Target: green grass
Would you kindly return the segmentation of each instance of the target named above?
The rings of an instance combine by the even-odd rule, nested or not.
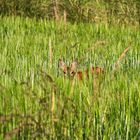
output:
[[[67,23],[66,28],[64,23],[56,23],[52,21],[40,20],[16,17],[0,17],[0,139],[6,138],[21,139],[69,139],[102,139],[106,140],[111,139],[131,139],[138,140],[140,137],[140,78],[139,74],[140,70],[140,32],[139,27],[131,26],[109,26],[101,24],[73,24]],[[73,85],[69,79],[64,79],[61,72],[58,69],[58,58],[62,58],[68,63],[77,58],[79,62],[79,69],[85,69],[85,67],[90,67],[91,64],[100,66],[105,69],[104,75],[97,80],[96,97],[92,78],[81,83],[77,81]],[[132,46],[121,62],[117,71],[113,73],[113,68],[114,64],[118,59],[120,55],[128,46]],[[50,51],[52,51],[52,58],[50,55]]]

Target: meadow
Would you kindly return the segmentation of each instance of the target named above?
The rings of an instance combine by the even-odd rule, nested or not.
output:
[[[81,139],[98,140],[113,140],[117,139],[124,140],[136,140],[140,139],[140,60],[140,30],[138,26],[112,25],[105,24],[81,23],[76,24],[51,21],[40,19],[41,20],[19,17],[9,16],[1,17],[0,18],[0,139],[56,139],[77,140]],[[68,65],[73,60],[77,59],[79,63],[78,70],[83,70],[87,67],[94,66],[99,66],[104,68],[105,72],[102,76],[97,79],[97,83],[96,90],[93,84],[93,78],[85,79],[80,83],[77,79],[73,85],[70,80],[64,77],[58,67],[58,61],[61,57]],[[121,61],[118,66],[114,71],[114,65],[122,53],[128,46],[130,49]]]

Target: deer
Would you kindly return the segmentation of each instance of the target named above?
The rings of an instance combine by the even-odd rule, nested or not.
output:
[[[65,62],[60,58],[58,61],[58,65],[59,69],[63,72],[64,76],[69,78],[70,79],[74,79],[75,77],[79,80],[83,80],[83,77],[86,77],[88,79],[90,74],[88,73],[91,73],[91,75],[96,75],[98,77],[100,75],[104,74],[105,70],[101,67],[95,66],[97,67],[92,66],[90,69],[86,68],[86,70],[82,71],[77,70],[78,63],[77,60],[75,60],[69,65],[71,66],[67,66]],[[115,64],[115,68],[114,71],[116,70],[119,65],[120,62],[128,51],[130,47],[127,47],[123,52],[118,59]]]
[[[93,78],[93,88],[94,86],[93,94],[96,100],[98,89],[100,89],[100,80],[97,79],[106,72],[105,71],[102,67],[95,66],[97,67],[92,66],[89,70],[89,68],[87,68],[83,71],[81,71],[77,70],[78,63],[77,60],[75,60],[69,65],[71,66],[67,66],[65,62],[60,58],[58,61],[58,65],[59,69],[63,72],[64,76],[64,77],[68,77],[71,81],[72,80],[72,84],[71,86],[73,87],[71,91],[71,93],[73,92],[74,84],[75,79],[74,81],[73,79],[75,78],[79,80],[77,81],[83,81],[84,78],[89,79],[89,76],[94,75]],[[124,57],[128,51],[130,47],[127,47],[119,57],[115,64],[114,65],[114,69],[113,71],[115,72],[117,68],[118,68],[121,61]],[[77,82],[80,83],[82,82]],[[90,73],[92,74],[89,74]]]
[[[59,69],[63,72],[64,76],[64,77],[68,77],[70,79],[74,79],[76,76],[76,79],[81,80],[83,80],[84,77],[89,78],[89,72],[91,72],[91,74],[100,75],[103,73],[104,73],[104,69],[100,67],[94,67],[92,66],[90,70],[87,68],[85,68],[87,69],[83,71],[77,70],[78,63],[77,60],[75,60],[69,65],[71,66],[67,66],[65,62],[61,59],[59,59],[58,64]]]

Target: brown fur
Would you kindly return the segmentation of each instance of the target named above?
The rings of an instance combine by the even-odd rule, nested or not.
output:
[[[65,76],[69,76],[67,77],[74,79],[72,78],[77,77],[78,80],[82,80],[83,78],[84,77],[89,78],[89,72],[91,72],[91,74],[95,74],[98,75],[104,72],[104,70],[100,67],[92,67],[91,70],[87,69],[84,71],[77,71],[77,63],[78,65],[77,61],[73,61],[70,66],[70,67],[65,64],[62,60],[63,59],[59,59],[59,67],[63,72]]]
[[[92,73],[95,73],[99,75],[99,74],[104,73],[104,72],[103,68],[99,67],[92,67]]]

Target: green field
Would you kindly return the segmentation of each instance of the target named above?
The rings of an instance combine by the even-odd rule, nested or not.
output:
[[[73,24],[60,22],[58,23],[52,21],[15,17],[0,17],[0,139],[47,139],[53,139],[78,140],[82,139],[97,140],[136,140],[140,139],[140,54],[140,29],[136,26],[122,26],[102,24],[89,24],[85,23]],[[104,67],[105,73],[97,79],[96,88],[93,85],[94,76],[88,79],[84,79],[82,83],[75,79],[73,84],[68,78],[64,78],[58,67],[58,61],[60,57],[68,64],[77,59],[79,63],[79,70],[83,70],[87,67],[94,66]],[[115,71],[113,66],[127,46],[131,48],[124,57]]]

